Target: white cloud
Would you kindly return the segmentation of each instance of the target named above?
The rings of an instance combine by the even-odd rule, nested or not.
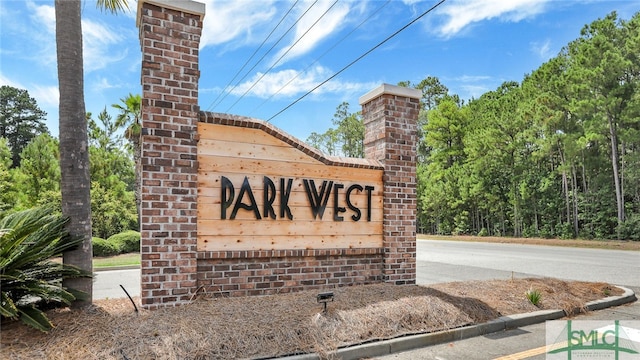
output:
[[[84,68],[85,72],[89,72],[105,68],[110,64],[121,60],[125,58],[127,54],[126,49],[119,49],[117,45],[122,44],[125,39],[121,29],[116,29],[103,22],[89,19],[82,19],[83,43],[83,48]],[[54,64],[57,62],[55,38],[55,7],[48,5],[36,5],[32,0],[27,3],[28,9],[32,12],[31,19],[35,27],[32,32],[33,40],[37,41],[42,49],[38,58],[40,62],[46,65]]]
[[[458,77],[454,80],[467,83],[472,82],[486,81],[492,78],[490,76],[478,75],[463,75]]]
[[[240,96],[247,92],[247,94],[261,98],[267,98],[273,95],[279,97],[291,97],[300,95],[312,89],[325,80],[333,74],[329,69],[321,66],[317,66],[306,72],[302,73],[296,70],[289,69],[267,74],[252,89],[251,87],[258,78],[262,77],[262,73],[255,74],[254,78],[236,87],[233,92],[234,95]],[[315,95],[326,93],[339,93],[343,94],[362,93],[371,89],[378,85],[378,83],[362,83],[342,82],[338,80],[332,80],[323,85],[314,92]]]
[[[481,1],[473,0],[460,0],[443,4],[438,12],[447,16],[448,19],[439,31],[443,36],[448,37],[455,35],[469,25],[474,23],[497,18],[503,21],[517,22],[534,16],[541,13],[544,9],[544,5],[550,0],[485,0]]]
[[[82,20],[83,40],[83,59],[85,72],[89,72],[105,68],[110,64],[117,62],[125,58],[127,54],[126,48],[116,52],[117,44],[124,42],[124,37],[115,29],[108,26],[103,23],[86,19]]]
[[[20,89],[24,89],[29,92],[29,96],[34,98],[40,107],[51,108],[49,107],[57,108],[59,104],[59,94],[57,86],[50,86],[38,85],[26,86],[23,84],[12,80],[0,73],[0,86],[9,86]]]
[[[24,85],[23,87],[21,84],[14,81],[13,81],[2,74],[0,72],[0,86],[10,86],[16,88],[24,89]]]
[[[476,98],[476,99],[483,95],[485,93],[491,90],[491,89],[486,86],[482,85],[463,85],[459,87],[464,91],[461,95],[464,98],[470,99],[472,98]]]
[[[110,83],[108,79],[104,77],[100,77],[98,81],[92,84],[92,86],[91,86],[94,91],[101,92],[104,90],[117,88],[121,88],[123,86],[121,85],[115,85]]]
[[[350,3],[336,3],[331,0],[324,1],[319,1],[316,5],[311,7],[308,12],[304,15],[296,25],[294,37],[290,43],[276,55],[275,59],[277,60],[286,53],[286,57],[281,62],[283,65],[286,61],[304,54],[315,48],[321,41],[338,30],[343,26],[350,11]],[[301,9],[299,16],[309,7],[305,4]]]
[[[204,20],[200,47],[202,48],[208,45],[215,45],[227,43],[232,40],[242,43],[251,42],[252,35],[257,27],[269,25],[274,25],[272,21],[277,12],[273,5],[273,1],[260,1],[259,3],[253,0],[236,0],[232,1],[216,0],[205,0],[206,8],[206,13]],[[243,36],[247,37],[243,40],[238,40]]]
[[[553,55],[551,48],[551,41],[548,39],[544,40],[546,41],[540,42],[535,42],[531,43],[531,50],[541,58],[545,60],[546,60],[552,57]]]
[[[36,99],[38,104],[42,104],[46,107],[53,107],[57,108],[59,105],[59,92],[57,86],[50,86],[36,85],[31,89],[29,90],[32,97]]]

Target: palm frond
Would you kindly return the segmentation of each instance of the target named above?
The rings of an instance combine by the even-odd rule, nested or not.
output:
[[[65,229],[68,219],[59,215],[51,207],[42,207],[14,213],[0,219],[0,246],[0,289],[2,294],[0,312],[3,317],[18,318],[25,323],[45,332],[52,326],[44,313],[37,308],[40,303],[68,305],[77,298],[76,293],[61,286],[64,278],[88,277],[92,275],[76,267],[51,261],[51,258],[61,255],[65,251],[79,245],[83,239],[69,237]]]

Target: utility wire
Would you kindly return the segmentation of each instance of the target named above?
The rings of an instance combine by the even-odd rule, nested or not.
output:
[[[258,80],[257,80],[228,108],[225,112],[229,112],[241,99],[261,81],[292,49],[305,37],[312,28],[314,28],[321,19],[337,4],[338,0],[335,0],[331,6],[301,35],[294,43],[272,64],[270,68],[265,71]]]
[[[249,116],[264,105],[301,75],[304,73],[312,66],[320,60],[346,39],[350,36],[358,29],[372,18],[380,11],[389,4],[391,0],[387,0],[384,4],[379,7],[373,12],[364,20],[359,24],[332,46],[317,58],[310,64],[307,67],[300,71],[277,91],[270,96],[266,99],[249,113]]]
[[[281,35],[281,36],[253,66],[252,68],[248,70],[245,74],[223,97],[218,103],[209,107],[209,109],[218,105],[229,95],[230,95],[237,86],[254,70],[257,66],[280,42],[296,25],[315,5],[319,0],[315,0],[296,21],[289,27],[285,33]]]
[[[222,94],[226,92],[228,88],[254,57],[281,24],[288,15],[293,9],[300,0],[296,0],[289,9],[282,17],[280,20],[258,47],[249,58],[236,73],[233,77],[225,86],[222,92],[220,92],[216,98],[212,102],[209,108],[211,108],[216,101],[222,96]]]
[[[315,87],[275,114],[265,121],[269,122],[282,113],[316,90],[320,87],[328,82],[343,72],[348,68],[365,57],[388,41],[432,11],[447,0],[441,0],[416,18],[389,36],[369,50],[348,64],[333,75],[319,84]]]

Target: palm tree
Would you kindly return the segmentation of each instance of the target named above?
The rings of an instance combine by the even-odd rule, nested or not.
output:
[[[141,96],[138,94],[134,95],[130,94],[125,98],[120,98],[121,104],[114,104],[111,106],[121,111],[116,119],[115,126],[117,129],[126,127],[124,135],[130,143],[133,151],[133,155],[135,166],[135,187],[134,192],[138,216],[138,223],[140,226],[141,220],[140,216],[141,212],[141,178],[140,180],[141,166],[140,160],[141,154]]]
[[[82,243],[77,249],[63,253],[63,262],[77,267],[88,272],[92,272],[91,216],[89,162],[87,124],[84,97],[81,10],[81,0],[55,0],[56,34],[57,59],[58,63],[60,152],[62,207],[63,214],[71,219],[66,227],[70,236],[82,238]],[[63,286],[84,292],[89,295],[84,303],[92,303],[92,280],[88,278],[65,279]],[[98,6],[114,13],[128,7],[127,0],[98,0]]]

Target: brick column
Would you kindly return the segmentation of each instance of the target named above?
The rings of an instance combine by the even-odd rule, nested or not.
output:
[[[198,66],[199,44],[205,7],[202,3],[192,1],[138,0],[138,21],[142,54],[141,80],[143,91],[142,95],[141,178],[142,183],[141,226],[141,291],[142,305],[149,309],[180,304],[188,301],[196,291],[197,281],[196,217],[197,213],[197,125],[199,117],[198,96]]]
[[[419,90],[385,84],[360,98],[365,129],[364,145],[366,158],[378,160],[384,164],[383,187],[383,245],[384,249],[383,260],[383,281],[399,285],[406,284],[415,284],[416,278],[416,212],[417,208],[416,189],[416,145],[417,123],[421,94]]]

